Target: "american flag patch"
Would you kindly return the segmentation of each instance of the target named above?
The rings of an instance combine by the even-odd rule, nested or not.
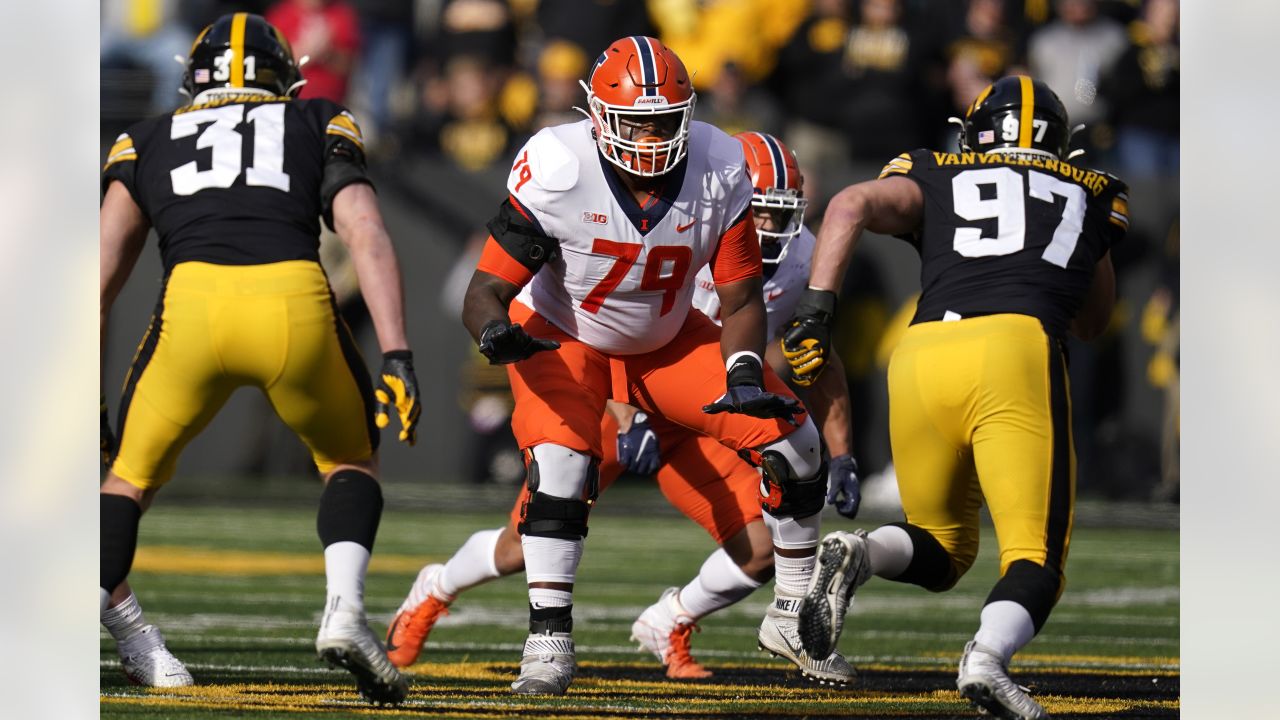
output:
[[[983,130],[978,132],[978,142],[981,144],[988,144],[994,142],[994,130]]]
[[[208,82],[210,78],[210,71],[206,68],[194,70],[194,82],[198,84]]]

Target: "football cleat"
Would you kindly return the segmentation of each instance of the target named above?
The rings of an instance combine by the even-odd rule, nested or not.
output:
[[[387,656],[394,665],[401,668],[410,666],[416,661],[432,629],[439,618],[447,614],[450,602],[436,597],[431,591],[435,586],[435,580],[445,567],[440,564],[431,564],[421,570],[409,595],[401,606],[389,627],[386,638]]]
[[[163,636],[155,625],[147,625],[138,633],[119,643],[118,649],[124,674],[132,684],[150,687],[181,687],[193,685],[193,677],[181,661],[170,652],[165,645]]]
[[[834,651],[843,628],[843,623],[855,591],[870,578],[871,571],[865,531],[856,530],[852,532],[836,531],[830,533],[823,539],[818,557],[818,566],[811,579],[809,589],[800,604],[799,619],[799,633],[804,648],[812,657],[823,658]]]
[[[797,613],[800,602],[800,598],[789,598],[778,596],[769,607],[758,633],[758,648],[788,660],[799,668],[803,676],[824,684],[844,685],[852,682],[856,676],[854,669],[843,656],[836,652],[831,653],[822,660],[816,660],[805,651],[800,642]]]
[[[511,686],[514,693],[529,695],[564,695],[571,683],[576,670],[575,647],[571,634],[560,632],[530,634],[525,642],[519,677]]]
[[[1050,717],[1043,707],[1030,697],[1026,688],[1017,685],[1009,678],[1005,664],[996,652],[971,640],[966,646],[959,667],[957,686],[959,692],[973,704],[988,713],[1004,720],[1044,720]]]
[[[399,704],[407,697],[408,682],[390,662],[384,649],[368,626],[363,612],[351,610],[334,602],[325,612],[316,641],[317,656],[331,667],[345,669],[355,677],[359,694],[370,702],[377,704]]]
[[[632,626],[631,640],[639,643],[641,649],[650,651],[665,665],[667,677],[674,679],[700,679],[709,677],[713,674],[691,657],[690,650],[691,635],[698,628],[680,606],[678,599],[679,588],[671,587],[664,591],[658,601],[645,610]]]

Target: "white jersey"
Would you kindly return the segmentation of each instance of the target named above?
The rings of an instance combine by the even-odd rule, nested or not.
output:
[[[773,275],[764,280],[763,289],[767,314],[767,341],[779,337],[785,329],[785,325],[793,315],[800,298],[807,286],[816,238],[807,228],[802,228],[801,233],[790,242],[786,252]],[[693,305],[719,325],[721,306],[709,268],[704,268],[697,274]]]
[[[687,159],[668,175],[665,191],[642,208],[603,160],[592,137],[590,120],[541,129],[519,152],[507,186],[511,195],[532,217],[546,235],[558,239],[561,257],[545,264],[516,298],[562,330],[601,352],[620,355],[646,353],[672,341],[690,311],[696,273],[712,259],[722,235],[748,214],[752,191],[739,142],[708,123],[691,122]]]

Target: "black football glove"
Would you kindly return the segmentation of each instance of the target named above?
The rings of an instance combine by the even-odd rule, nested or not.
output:
[[[857,463],[852,456],[846,454],[830,458],[828,473],[828,491],[827,503],[835,507],[839,514],[850,519],[855,519],[860,506],[861,497]]]
[[[765,419],[784,418],[794,423],[793,416],[804,412],[796,398],[764,391],[763,371],[760,362],[753,357],[744,355],[738,358],[728,372],[726,384],[727,392],[716,401],[703,407],[703,412],[709,414],[725,412],[738,413]]]
[[[831,345],[831,328],[834,320],[836,297],[834,292],[809,288],[803,293],[791,322],[781,340],[782,352],[792,370],[792,379],[795,384],[805,387],[811,386],[824,369]]]
[[[629,430],[625,432],[619,431],[617,435],[617,448],[618,462],[630,472],[643,476],[653,474],[661,464],[658,439],[648,421],[648,416],[642,412],[637,412],[634,416]]]
[[[108,410],[104,395],[100,397],[101,421],[101,427],[100,444],[101,460],[103,467],[109,469],[117,449],[115,437],[111,429],[109,421]]]
[[[411,350],[398,350],[384,353],[378,384],[374,392],[376,401],[375,424],[379,429],[389,426],[393,407],[401,423],[398,439],[412,446],[416,443],[416,431],[421,412],[418,387],[414,370]]]
[[[531,337],[522,328],[519,323],[510,323],[498,320],[494,320],[485,325],[480,334],[479,351],[488,358],[491,365],[514,363],[525,359],[538,352],[557,349],[561,346],[558,341]]]

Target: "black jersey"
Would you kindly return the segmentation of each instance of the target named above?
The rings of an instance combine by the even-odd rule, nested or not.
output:
[[[340,189],[353,182],[367,182],[361,131],[353,116],[338,104],[322,99],[301,100],[265,95],[225,95],[137,123],[119,137],[109,153],[103,172],[103,192],[113,180],[122,182],[157,232],[165,271],[186,260],[226,265],[253,265],[300,259],[317,261],[320,217],[332,228],[331,202]]]
[[[913,323],[1004,313],[1024,314],[1040,319],[1049,335],[1063,336],[1080,307],[1091,283],[1096,262],[1126,234],[1128,223],[1127,186],[1110,174],[1082,169],[1063,161],[979,153],[944,153],[922,149],[898,156],[886,166],[879,177],[900,174],[917,181],[924,195],[923,223],[909,239],[921,254],[921,293]]]

